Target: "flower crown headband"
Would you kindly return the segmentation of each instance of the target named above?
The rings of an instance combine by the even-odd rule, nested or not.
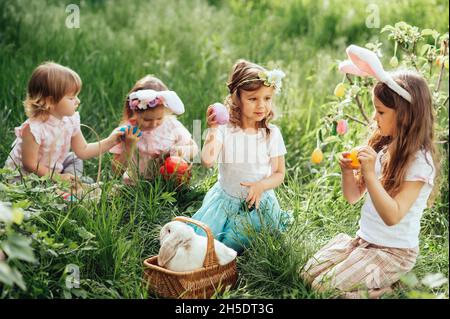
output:
[[[128,105],[131,110],[144,110],[155,107],[159,105],[163,105],[169,109],[174,113],[178,115],[182,114],[185,111],[183,102],[174,91],[156,91],[147,89],[145,90],[139,90],[135,92],[130,93],[128,97]]]
[[[281,90],[282,85],[282,81],[281,80],[285,77],[285,73],[281,70],[277,69],[273,69],[272,71],[260,71],[257,78],[250,79],[242,81],[235,86],[234,90],[231,90],[230,85],[231,87],[231,83],[228,83],[228,87],[231,94],[235,91],[241,86],[246,83],[257,81],[262,81],[265,86],[271,87],[271,86],[275,88],[275,93],[278,94]]]
[[[410,93],[400,86],[392,77],[389,73],[385,71],[378,57],[373,51],[354,45],[350,45],[346,50],[349,60],[344,61],[339,64],[339,70],[344,73],[347,73],[359,76],[371,76],[375,78],[379,81],[387,85],[387,86],[406,100],[411,103],[412,99]]]

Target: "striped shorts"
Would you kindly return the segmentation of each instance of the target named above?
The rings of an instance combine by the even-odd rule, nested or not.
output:
[[[351,292],[367,291],[370,298],[371,292],[375,292],[381,289],[389,289],[393,283],[397,282],[402,274],[409,272],[414,267],[419,251],[418,247],[409,249],[386,247],[372,244],[359,237],[354,238],[342,233],[332,239],[311,258],[307,262],[300,275],[306,281],[316,290],[321,291],[332,289],[337,289],[342,292],[344,297],[352,298]],[[353,296],[359,299],[358,294]]]

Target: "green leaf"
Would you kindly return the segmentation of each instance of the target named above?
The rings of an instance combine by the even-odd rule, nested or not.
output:
[[[11,286],[13,285],[12,274],[11,276],[12,271],[11,267],[6,262],[2,261],[0,261],[0,282],[4,283],[6,285]]]
[[[70,291],[65,289],[63,291],[64,298],[67,299],[72,299],[72,296]]]
[[[13,286],[15,284],[21,288],[22,290],[26,290],[26,288],[22,275],[16,268],[12,268],[8,263],[2,261],[1,263],[0,261],[0,282],[1,282],[9,286]]]
[[[394,27],[390,25],[386,25],[385,28],[384,26],[380,32],[381,33],[388,31],[392,32],[392,30],[393,32],[395,28]]]
[[[78,233],[81,238],[85,240],[89,240],[96,237],[95,236],[95,235],[86,230],[84,227],[80,227],[78,230]]]
[[[429,44],[425,44],[421,47],[420,51],[420,55],[423,55],[430,49],[431,45]]]
[[[77,297],[80,298],[86,299],[87,297],[87,293],[84,289],[80,289],[75,288],[71,289],[71,293]]]
[[[29,208],[29,207],[31,204],[31,202],[27,199],[23,200],[17,202],[13,204],[13,208],[20,208],[25,209]]]
[[[423,36],[427,36],[432,35],[436,32],[437,32],[436,30],[428,29],[424,29],[421,31],[421,35]]]
[[[5,252],[8,255],[9,259],[17,259],[33,263],[36,261],[33,251],[31,247],[31,239],[21,235],[14,233],[8,236],[6,241],[2,242],[2,248]]]
[[[337,136],[337,122],[335,121],[333,121],[332,126],[331,134],[335,136],[336,134]]]

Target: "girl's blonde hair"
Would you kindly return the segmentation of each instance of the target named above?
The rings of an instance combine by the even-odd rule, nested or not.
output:
[[[395,196],[399,191],[408,169],[414,158],[415,154],[419,151],[429,152],[432,157],[436,171],[434,173],[437,178],[440,167],[438,160],[439,156],[434,139],[434,128],[435,116],[432,104],[432,98],[430,90],[424,78],[419,73],[405,70],[391,74],[395,81],[403,88],[410,93],[412,100],[411,104],[389,88],[386,84],[379,82],[373,87],[373,95],[377,98],[387,107],[395,110],[396,114],[396,137],[390,137],[382,136],[379,129],[374,130],[369,138],[368,143],[377,153],[381,150],[389,146],[389,151],[385,159],[382,163],[382,175],[381,182],[386,191],[392,196]],[[435,196],[438,183],[436,182],[429,204],[431,204]]]
[[[147,75],[142,78],[138,80],[129,92],[128,92],[124,102],[123,109],[123,114],[121,122],[122,124],[133,118],[136,112],[137,113],[145,111],[146,110],[135,109],[137,110],[131,110],[129,106],[129,101],[128,96],[133,92],[141,90],[150,89],[156,91],[164,91],[168,90],[167,86],[159,79],[152,75]]]
[[[264,80],[259,78],[259,73],[268,71],[260,65],[241,59],[234,64],[231,74],[228,79],[227,85],[229,90],[229,94],[225,99],[224,104],[229,109],[230,117],[230,123],[237,127],[242,127],[241,118],[241,112],[242,104],[240,99],[241,95],[241,90],[248,91],[255,91],[264,86]],[[268,126],[270,121],[274,116],[272,109],[270,112],[262,121],[258,122],[258,127],[265,129],[267,136],[270,136],[270,130]]]
[[[25,101],[23,102],[26,114],[30,118],[38,118],[45,121],[50,114],[50,109],[51,105],[57,104],[66,94],[78,94],[82,86],[82,82],[79,76],[76,72],[69,68],[53,62],[44,62],[34,70],[28,82],[27,95]]]

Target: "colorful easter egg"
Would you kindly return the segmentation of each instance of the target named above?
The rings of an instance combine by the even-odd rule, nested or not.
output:
[[[219,125],[223,125],[229,122],[229,113],[227,109],[223,104],[219,103],[214,103],[212,108],[215,115],[215,119]]]

